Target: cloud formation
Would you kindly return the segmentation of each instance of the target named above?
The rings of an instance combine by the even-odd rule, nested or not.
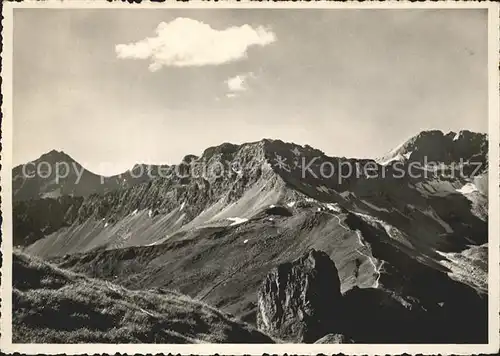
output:
[[[248,79],[253,78],[255,78],[255,76],[252,72],[248,72],[250,73],[239,74],[235,76],[228,78],[225,82],[229,91],[230,92],[225,95],[230,98],[238,96],[238,93],[248,90]]]
[[[252,74],[248,73],[250,74],[243,74],[237,75],[226,80],[226,83],[230,91],[235,92],[247,90],[248,88],[246,81],[246,79]]]
[[[261,26],[254,28],[247,24],[240,26],[235,26],[220,30],[214,29],[209,25],[199,21],[187,18],[177,18],[168,23],[162,22],[157,26],[156,36],[146,38],[134,43],[116,45],[115,49],[118,59],[151,59],[149,69],[154,72],[165,66],[182,67],[195,66],[218,65],[239,60],[246,58],[248,48],[252,46],[266,46],[276,41],[276,35],[271,31]]]

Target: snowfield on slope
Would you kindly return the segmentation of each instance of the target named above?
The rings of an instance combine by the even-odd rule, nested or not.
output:
[[[342,212],[339,206],[337,205],[339,204],[327,203],[326,205],[327,209],[328,209],[335,212],[340,213]]]
[[[233,226],[241,224],[248,221],[248,219],[246,218],[234,217],[230,217],[232,218],[228,218],[226,219],[232,221],[232,223],[228,226]]]
[[[479,191],[475,184],[471,183],[466,183],[462,188],[455,190],[458,192],[464,195],[470,194]]]

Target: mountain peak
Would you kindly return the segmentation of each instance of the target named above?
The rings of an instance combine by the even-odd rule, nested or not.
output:
[[[239,149],[240,145],[234,144],[227,142],[225,142],[221,144],[216,146],[212,146],[204,150],[202,157],[208,160],[209,159],[215,155],[220,154],[223,156],[227,156],[233,154]]]
[[[475,153],[487,151],[487,135],[482,133],[473,132],[468,130],[461,130],[458,132],[451,131],[446,134],[440,130],[425,130],[412,137],[387,153],[377,161],[382,164],[387,164],[393,161],[410,160],[416,160],[420,161],[425,157],[430,161],[448,163],[462,159],[467,160]]]
[[[52,150],[40,156],[36,161],[45,161],[49,163],[64,162],[74,162],[75,160],[70,156],[63,151],[59,151],[55,149],[52,149]]]

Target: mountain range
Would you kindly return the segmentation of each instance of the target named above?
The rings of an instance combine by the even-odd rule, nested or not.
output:
[[[488,269],[488,136],[467,131],[445,133],[433,130],[421,132],[381,157],[362,159],[329,156],[314,147],[268,139],[239,145],[228,143],[208,148],[198,156],[189,154],[178,165],[150,166],[138,165],[120,175],[105,178],[89,172],[63,152],[53,151],[26,165],[13,168],[13,210],[14,246],[24,255],[42,259],[58,268],[134,291],[162,288],[175,291],[227,313],[259,330],[277,342],[332,342],[391,343],[396,342],[487,343]],[[401,329],[402,322],[418,325],[418,332]],[[62,166],[71,168],[61,179],[56,173]],[[318,315],[328,315],[339,322],[332,325]],[[42,176],[32,173],[40,165],[47,169]]]

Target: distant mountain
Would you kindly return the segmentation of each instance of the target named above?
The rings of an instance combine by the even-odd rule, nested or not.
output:
[[[459,334],[440,334],[438,342],[482,342],[487,339],[487,266],[488,224],[487,167],[472,169],[475,163],[487,162],[487,136],[465,131],[454,135],[429,130],[419,134],[396,149],[382,161],[328,156],[318,149],[270,139],[239,145],[226,143],[206,149],[200,156],[189,155],[179,164],[163,168],[160,177],[92,195],[18,201],[14,206],[14,241],[28,253],[50,259],[62,267],[121,284],[132,289],[163,287],[173,288],[255,324],[257,311],[257,290],[271,269],[299,258],[311,249],[324,252],[334,263],[338,272],[341,293],[355,295],[347,300],[364,300],[366,293],[359,294],[356,288],[374,290],[374,294],[398,303],[396,310],[410,308],[426,313],[437,313],[441,328],[455,331],[456,315],[474,316],[477,323],[465,323]],[[426,160],[444,163],[444,170],[430,170],[425,165]],[[397,319],[399,324],[410,323],[413,314],[409,312],[408,319]],[[410,162],[423,163],[413,171]],[[342,330],[331,330],[332,334],[342,334]]]
[[[476,133],[466,130],[459,131],[458,133],[452,132],[445,134],[441,131],[437,130],[424,131],[409,139],[399,146],[390,151],[385,155],[376,161],[381,164],[387,164],[394,161],[423,162],[441,163],[446,164],[465,162],[478,162],[487,167],[487,162],[488,144],[487,135],[482,133]]]
[[[12,171],[13,181],[13,201],[19,201],[43,198],[58,198],[64,196],[84,197],[93,194],[103,194],[118,189],[123,189],[150,180],[147,170],[158,170],[159,166],[136,165],[131,170],[119,175],[106,177],[95,174],[87,170],[70,156],[61,151],[52,150],[33,161],[14,167]]]

